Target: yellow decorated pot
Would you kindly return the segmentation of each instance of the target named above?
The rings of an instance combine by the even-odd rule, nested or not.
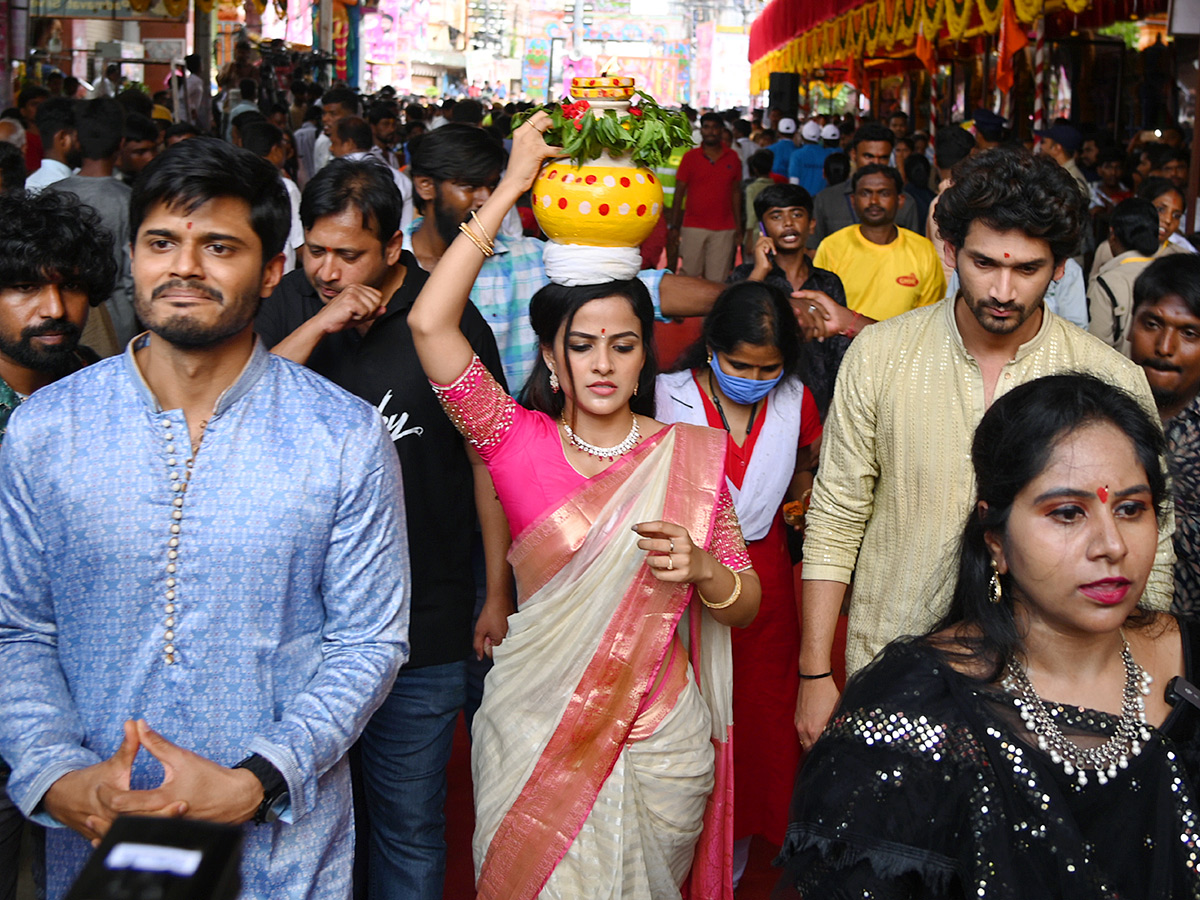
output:
[[[650,234],[663,208],[663,191],[660,182],[650,169],[633,166],[630,161],[602,158],[580,166],[556,162],[546,165],[533,187],[532,204],[538,223],[552,241],[563,244],[583,244],[606,247],[638,247]]]

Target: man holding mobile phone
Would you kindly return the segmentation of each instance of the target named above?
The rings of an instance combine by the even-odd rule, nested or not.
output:
[[[812,196],[802,187],[791,184],[776,184],[762,190],[753,203],[760,235],[754,249],[753,262],[744,263],[733,270],[727,283],[749,280],[771,283],[787,293],[802,327],[810,338],[824,335],[819,326],[824,320],[815,304],[792,294],[802,291],[818,291],[842,306],[846,305],[845,294],[840,278],[832,272],[813,266],[805,253],[805,246],[814,226]],[[849,343],[849,338],[835,334],[810,347],[802,363],[800,378],[812,393],[823,418],[831,400],[837,369]]]

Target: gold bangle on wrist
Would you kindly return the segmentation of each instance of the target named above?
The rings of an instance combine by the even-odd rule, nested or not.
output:
[[[489,247],[494,247],[494,240],[480,220],[475,210],[471,210],[471,216],[472,220],[479,229]]]
[[[723,609],[729,607],[739,599],[742,588],[742,581],[738,572],[734,570],[729,569],[734,578],[734,588],[729,598],[722,602],[718,603],[713,603],[706,599],[697,587],[697,594],[704,605],[710,609],[717,610]]]
[[[468,224],[464,222],[459,224],[459,230],[469,238],[481,252],[485,258],[493,256],[494,252],[490,244],[485,243],[469,228]]]

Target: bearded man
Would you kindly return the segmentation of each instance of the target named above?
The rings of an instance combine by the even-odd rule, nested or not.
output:
[[[802,680],[795,721],[803,744],[811,746],[824,727],[840,695],[832,679],[834,632],[849,581],[854,578],[845,660],[848,674],[866,665],[885,644],[901,635],[926,633],[948,611],[957,562],[953,549],[974,501],[970,446],[977,424],[995,399],[1028,380],[1060,372],[1087,372],[1129,392],[1153,415],[1156,407],[1144,374],[1123,355],[1044,308],[1047,287],[1063,275],[1066,260],[1076,252],[1086,220],[1086,201],[1068,172],[1049,158],[998,148],[971,158],[956,171],[954,184],[941,195],[935,215],[946,263],[959,273],[958,295],[866,327],[852,343],[839,370],[807,522],[804,552],[804,606],[800,669]],[[1143,601],[1162,610],[1171,604],[1174,518],[1168,514],[1161,524],[1158,556]],[[849,315],[826,303],[835,318]],[[849,326],[835,320],[830,330]]]
[[[130,218],[135,309],[148,331],[132,340],[124,353],[41,389],[11,417],[0,458],[0,705],[0,754],[13,768],[7,791],[23,813],[46,825],[47,889],[51,900],[62,897],[113,820],[120,814],[180,816],[243,826],[242,896],[264,900],[349,896],[354,838],[346,751],[384,697],[407,654],[408,562],[402,485],[397,460],[375,409],[308,370],[269,352],[252,330],[257,307],[280,280],[291,209],[271,163],[216,139],[196,138],[174,146],[146,167],[131,197]]]
[[[73,197],[50,191],[34,197],[18,191],[0,196],[0,439],[2,443],[10,415],[34,392],[97,360],[96,353],[79,344],[90,306],[103,302],[110,295],[117,274],[110,240],[94,211]],[[23,817],[5,792],[9,770],[0,758],[0,897],[15,897]]]

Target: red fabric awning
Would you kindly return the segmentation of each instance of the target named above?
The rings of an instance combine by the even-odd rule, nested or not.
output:
[[[771,0],[751,26],[749,40],[749,59],[755,60],[802,34],[823,21],[841,14],[864,4],[867,0]]]

